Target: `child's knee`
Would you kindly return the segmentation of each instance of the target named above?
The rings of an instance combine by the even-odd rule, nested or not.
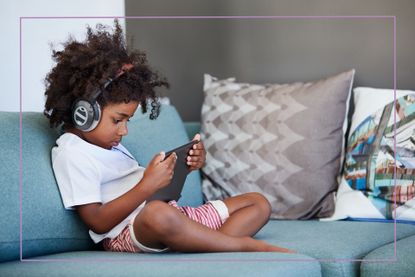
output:
[[[249,193],[249,197],[252,198],[254,204],[257,208],[258,210],[261,214],[262,215],[268,218],[270,216],[272,209],[271,205],[267,198],[262,194],[257,192],[252,192],[254,193]]]
[[[140,213],[140,222],[136,223],[141,225],[145,228],[147,228],[159,235],[168,235],[176,231],[180,228],[180,211],[164,202],[160,201],[152,201],[144,206],[143,210]]]

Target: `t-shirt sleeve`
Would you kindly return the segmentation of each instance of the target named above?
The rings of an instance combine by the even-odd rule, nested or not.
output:
[[[68,209],[73,209],[74,206],[92,203],[102,203],[101,194],[100,173],[97,167],[91,158],[87,155],[83,153],[78,153],[71,151],[61,151],[53,158],[52,163],[55,176],[65,208]]]

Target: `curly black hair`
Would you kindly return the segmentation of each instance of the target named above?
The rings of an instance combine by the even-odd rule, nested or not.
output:
[[[90,99],[100,88],[102,92],[96,100],[103,109],[108,103],[127,103],[134,100],[140,103],[143,113],[147,112],[147,101],[152,100],[152,119],[158,116],[159,102],[155,91],[156,87],[169,87],[167,80],[151,69],[148,64],[146,54],[138,50],[128,51],[122,29],[118,21],[114,19],[114,30],[111,34],[108,26],[97,24],[95,30],[88,26],[86,39],[80,42],[71,37],[67,42],[63,43],[64,48],[61,52],[53,50],[52,56],[57,65],[47,74],[45,81],[46,90],[45,92],[46,98],[44,114],[49,118],[51,128],[57,127],[63,124],[63,128],[69,128],[73,127],[71,115],[72,106],[76,99]],[[133,67],[117,78],[116,77],[122,67],[131,63]],[[110,79],[114,80],[107,86],[103,87]],[[157,112],[154,117],[154,110]]]

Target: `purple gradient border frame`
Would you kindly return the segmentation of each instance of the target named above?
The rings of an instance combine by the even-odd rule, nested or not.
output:
[[[19,141],[19,146],[20,152],[19,159],[20,171],[19,169],[20,193],[20,262],[78,262],[82,263],[97,262],[157,262],[166,261],[166,259],[153,259],[149,260],[137,259],[110,259],[112,258],[78,259],[23,259],[22,230],[22,61],[22,28],[23,20],[32,19],[130,19],[142,19],[146,20],[151,19],[163,20],[168,19],[183,19],[187,20],[192,19],[242,19],[246,20],[257,19],[265,20],[266,19],[393,19],[393,80],[394,102],[396,102],[396,16],[388,15],[361,15],[351,16],[346,15],[342,16],[43,16],[27,16],[19,17],[19,84],[20,96]],[[190,258],[176,259],[169,259],[168,262],[279,262],[333,262],[342,263],[357,262],[380,263],[393,263],[398,261],[397,257],[396,236],[396,218],[394,215],[394,257],[387,259],[373,259],[369,260],[357,259],[212,259],[194,259]],[[396,153],[396,111],[394,112],[394,152]],[[394,173],[394,185],[396,185],[396,164],[395,162]],[[396,216],[396,198],[394,193],[394,213]]]

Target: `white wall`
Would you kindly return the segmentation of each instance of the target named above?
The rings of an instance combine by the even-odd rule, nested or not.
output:
[[[2,39],[0,46],[1,59],[0,68],[0,111],[20,111],[19,62],[20,58],[19,37],[19,17],[33,17],[94,16],[125,16],[124,0],[34,0],[17,0],[13,1],[1,0],[0,16],[3,22],[0,26],[0,32]],[[76,39],[84,39],[87,24],[93,27],[98,23],[113,26],[113,18],[103,19],[69,19],[59,18],[57,19],[22,19],[22,58],[21,62],[22,76],[22,111],[43,111],[44,101],[44,78],[53,66],[53,62],[51,58],[51,42],[55,50],[60,48],[60,43],[68,39],[69,34],[73,34]],[[120,20],[121,25],[125,26],[125,20]]]

